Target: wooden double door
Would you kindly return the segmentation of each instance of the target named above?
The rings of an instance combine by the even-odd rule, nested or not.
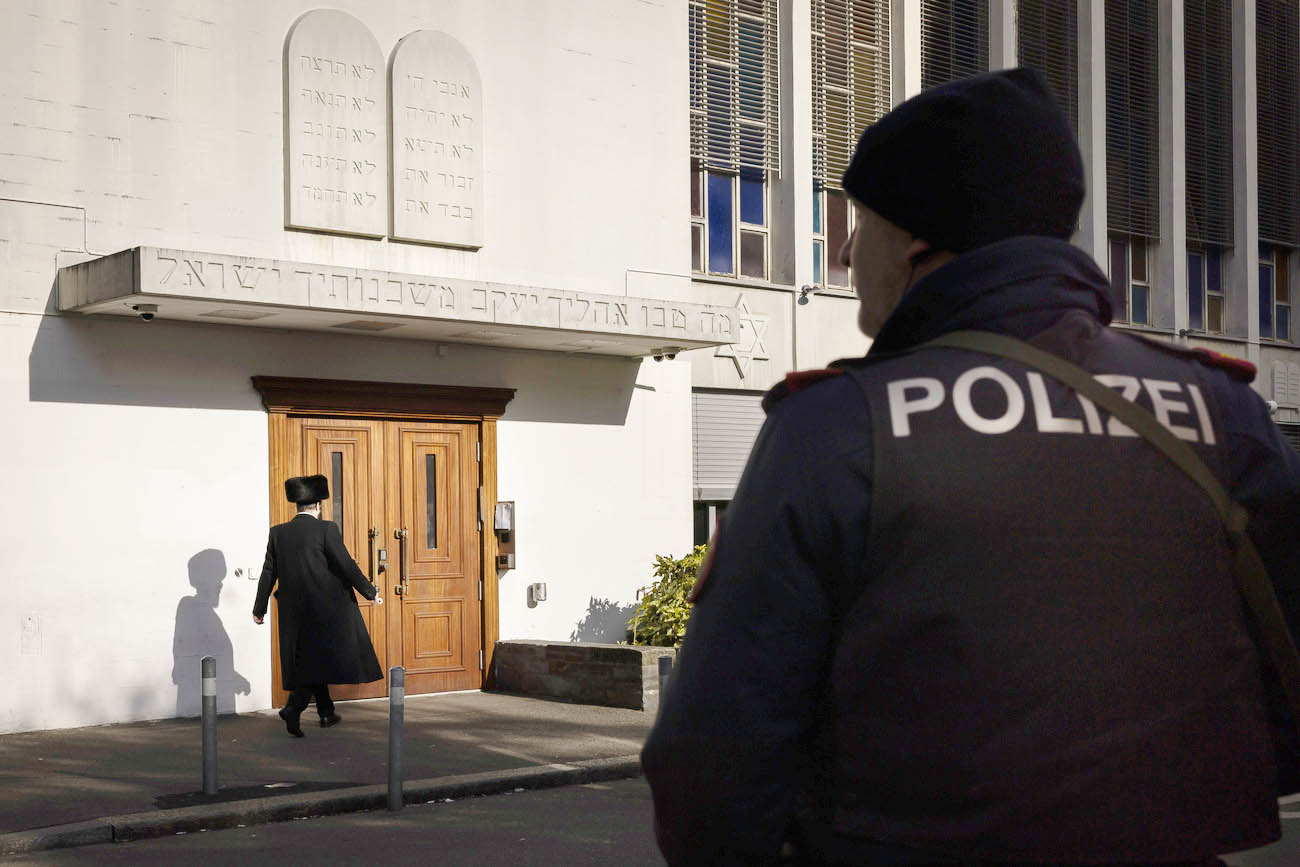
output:
[[[481,460],[480,427],[477,423],[287,417],[284,426],[286,464],[290,475],[323,475],[329,480],[330,498],[322,504],[322,519],[338,523],[350,555],[380,591],[383,605],[357,598],[382,669],[403,665],[407,694],[482,688],[484,635],[481,575]],[[370,684],[331,686],[331,694],[340,699],[380,697],[387,694],[387,678]],[[274,648],[274,682],[281,701],[278,648]]]

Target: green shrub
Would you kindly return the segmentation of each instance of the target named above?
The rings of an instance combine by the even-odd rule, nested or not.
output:
[[[690,604],[686,598],[693,586],[699,569],[706,555],[707,545],[698,545],[690,553],[679,559],[666,555],[655,556],[654,574],[658,579],[647,588],[642,588],[640,601],[634,615],[629,622],[628,641],[633,644],[661,646],[676,646],[682,644],[690,611]]]

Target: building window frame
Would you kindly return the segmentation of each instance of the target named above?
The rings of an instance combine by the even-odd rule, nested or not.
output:
[[[1190,243],[1188,247],[1188,294],[1189,330],[1212,334],[1225,334],[1225,313],[1224,248],[1215,245]]]
[[[690,162],[691,202],[690,217],[692,273],[767,282],[771,273],[771,197],[774,176],[779,167],[778,30],[775,0],[690,0],[688,5],[690,72]]]
[[[692,272],[704,275],[767,281],[770,273],[770,179],[765,172],[749,169],[731,172],[706,169],[699,160],[691,159],[691,228]]]
[[[814,180],[813,206],[814,210],[813,227],[814,285],[832,290],[852,291],[849,269],[838,261],[840,251],[851,236],[855,226],[856,212],[851,200],[843,190],[829,187]]]
[[[1149,327],[1151,323],[1151,281],[1150,277],[1151,243],[1144,236],[1113,234],[1109,235],[1110,280],[1112,292],[1114,321],[1118,323]]]
[[[1259,246],[1259,323],[1261,340],[1289,343],[1295,341],[1291,317],[1290,285],[1292,281],[1291,266],[1295,251],[1285,246],[1262,242]]]

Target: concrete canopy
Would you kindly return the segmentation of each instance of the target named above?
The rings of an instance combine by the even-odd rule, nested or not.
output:
[[[545,288],[152,247],[137,247],[60,269],[58,281],[59,309],[64,312],[135,316],[139,305],[156,305],[155,316],[161,319],[216,322],[283,329],[381,334],[393,337],[627,357],[641,357],[730,344],[735,340],[735,310],[712,305]]]

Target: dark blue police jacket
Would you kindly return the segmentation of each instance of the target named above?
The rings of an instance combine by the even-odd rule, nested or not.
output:
[[[960,350],[915,347],[951,330],[986,330],[1025,339],[1070,359],[1150,410],[1197,452],[1252,515],[1251,530],[1294,631],[1300,623],[1300,459],[1283,440],[1240,365],[1141,340],[1111,328],[1107,279],[1081,250],[1059,240],[1023,236],[965,253],[917,283],[888,320],[866,358],[837,364],[840,375],[786,381],[764,399],[769,414],[715,543],[678,664],[641,758],[654,795],[659,843],[671,863],[763,863],[791,842],[812,863],[916,864],[975,857],[988,863],[1188,861],[1265,844],[1279,836],[1274,741],[1288,723],[1235,594],[1224,534],[1204,495],[1161,455],[1079,395],[1020,364]]]

